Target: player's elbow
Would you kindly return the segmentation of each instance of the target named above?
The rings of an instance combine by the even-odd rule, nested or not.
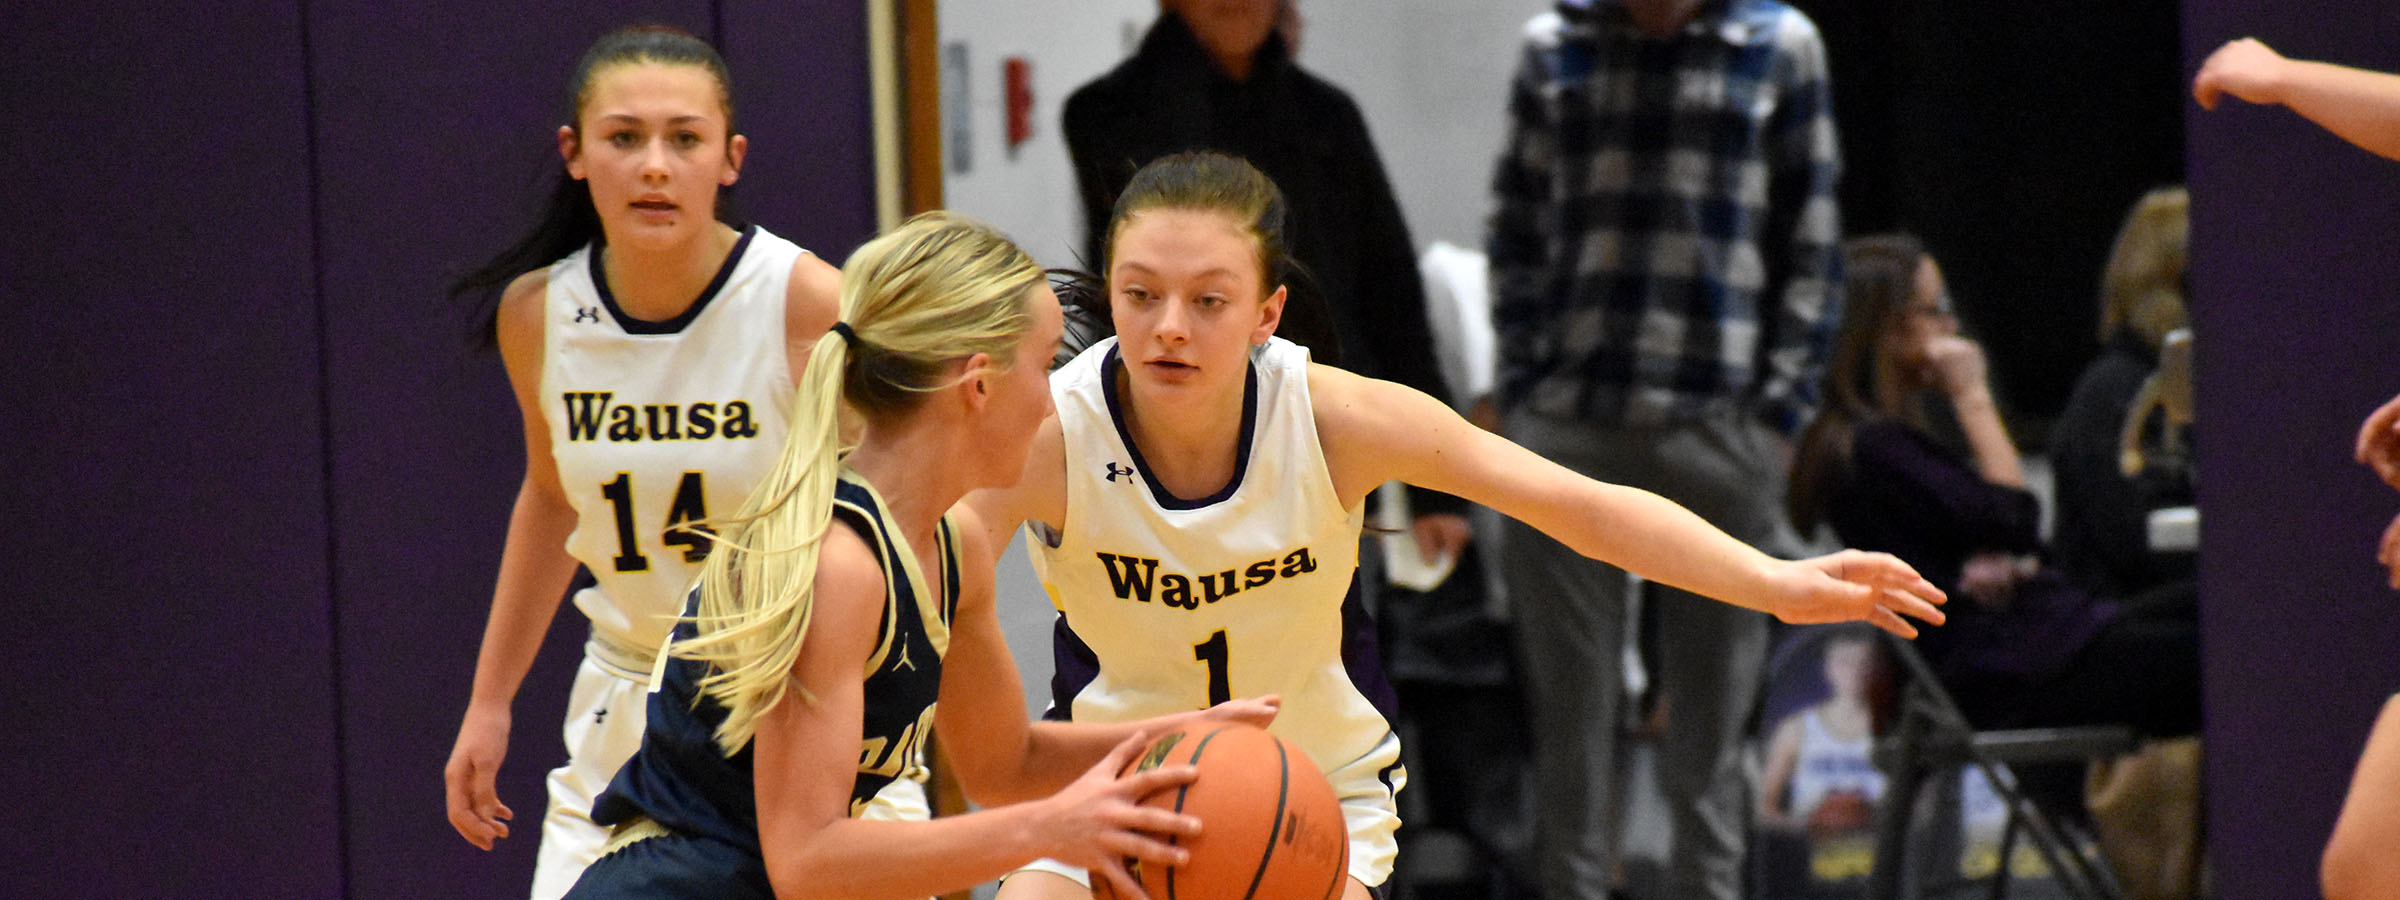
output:
[[[856,867],[837,866],[811,852],[779,854],[767,847],[766,859],[770,889],[775,900],[842,900],[855,895],[862,886],[850,882]]]
[[[1008,805],[1023,799],[1018,793],[1001,787],[990,777],[970,777],[961,771],[959,778],[961,793],[966,801],[974,806],[986,808]]]
[[[2393,854],[2388,846],[2377,846],[2377,841],[2355,829],[2344,830],[2337,827],[2321,858],[2320,871],[2321,888],[2326,900],[2400,900],[2400,855]]]
[[[1008,761],[989,758],[990,754],[958,754],[945,756],[962,797],[972,805],[984,808],[998,807],[1036,798],[1040,795],[1026,783],[1030,780],[1021,776],[1021,765],[1010,765]]]
[[[1040,798],[1046,794],[1033,779],[1014,772],[985,772],[972,777],[963,771],[958,774],[961,791],[966,800],[977,807],[988,808],[1010,805]]]

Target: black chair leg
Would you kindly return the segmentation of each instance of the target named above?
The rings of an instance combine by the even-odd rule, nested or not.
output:
[[[2049,867],[2061,889],[2073,900],[2123,900],[2123,894],[2108,868],[2085,843],[2073,841],[2022,790],[2001,753],[2021,761],[2037,759],[2089,759],[2095,747],[2107,746],[2108,738],[2062,730],[2028,741],[2015,736],[2023,733],[1986,733],[1981,741],[1940,685],[1929,665],[1904,640],[1889,637],[1894,655],[1908,671],[1908,683],[1885,751],[1878,751],[1878,764],[1887,774],[1886,802],[1879,814],[1876,853],[1869,879],[1869,897],[1875,900],[1900,900],[1924,880],[1921,874],[1912,882],[1906,857],[1917,795],[1928,780],[1973,764],[2010,811],[1991,896],[2003,898],[2010,879],[2010,860],[2020,828]]]

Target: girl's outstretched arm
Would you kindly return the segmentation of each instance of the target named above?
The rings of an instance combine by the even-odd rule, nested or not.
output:
[[[1418,391],[1317,365],[1309,378],[1320,436],[1339,496],[1348,504],[1389,477],[1461,496],[1531,525],[1588,557],[1619,566],[1645,578],[1747,608],[1768,612],[1791,624],[1862,620],[1896,634],[1913,637],[1917,631],[1907,618],[1940,624],[1945,594],[1891,555],[1850,550],[1802,561],[1777,560],[1737,540],[1685,508],[1652,492],[1590,479],[1466,422],[1447,406]]]
[[[2226,94],[2259,105],[2284,105],[2346,141],[2384,157],[2400,160],[2400,76],[2321,62],[2286,58],[2254,38],[2243,38],[2226,43],[2210,55],[2195,78],[2192,92],[2203,108],[2214,109]]]
[[[2400,695],[2387,701],[2368,738],[2321,862],[2321,887],[2328,900],[2388,900],[2400,897],[2400,856],[2391,853],[2390,838],[2400,827]]]

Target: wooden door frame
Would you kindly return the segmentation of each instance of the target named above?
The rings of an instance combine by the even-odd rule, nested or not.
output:
[[[891,228],[909,215],[943,206],[943,183],[940,74],[937,0],[867,0],[869,31],[877,217],[880,228]]]

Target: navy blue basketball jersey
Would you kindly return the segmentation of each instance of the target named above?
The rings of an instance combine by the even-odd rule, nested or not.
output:
[[[958,587],[958,570],[952,524],[946,517],[938,527],[941,591],[935,596],[901,533],[887,525],[880,496],[846,468],[835,494],[835,516],[851,524],[879,553],[888,588],[877,645],[863,672],[865,702],[861,751],[848,813],[854,818],[929,818],[923,787],[928,773],[922,743],[930,733]],[[713,737],[728,711],[698,688],[710,666],[700,661],[677,657],[667,659],[647,701],[648,722],[641,747],[594,804],[593,820],[610,826],[643,814],[676,833],[722,839],[755,854],[759,852],[751,745],[727,755]],[[690,599],[684,620],[673,630],[677,641],[694,636]]]

